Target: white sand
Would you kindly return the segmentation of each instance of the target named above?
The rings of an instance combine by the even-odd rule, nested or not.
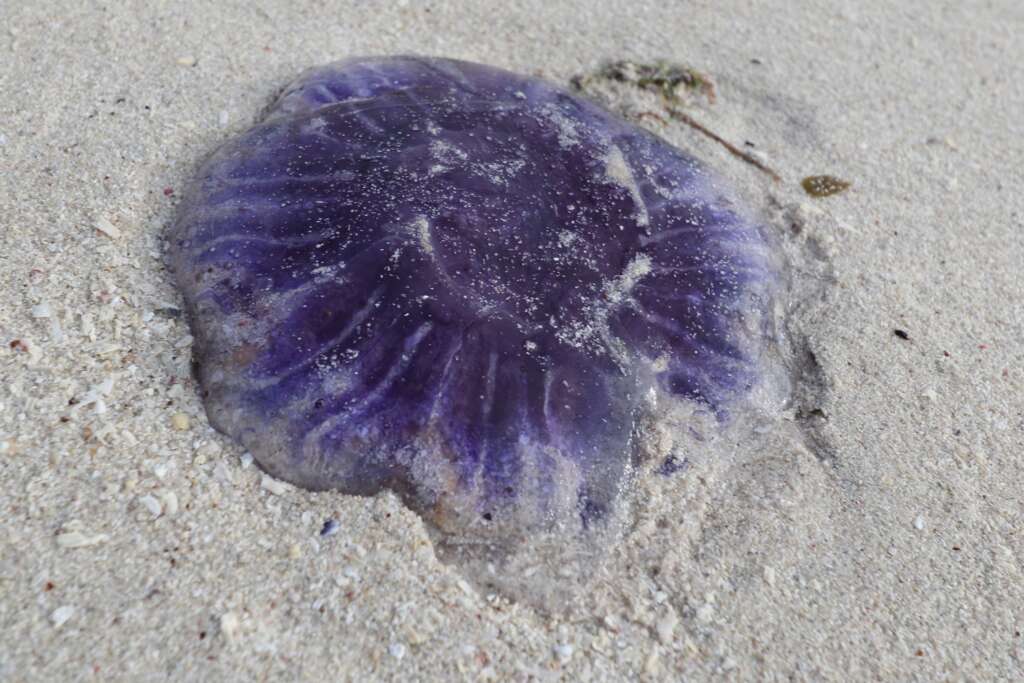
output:
[[[0,430],[0,680],[309,679],[704,679],[723,672],[741,680],[1020,680],[1024,656],[1024,278],[1024,8],[1018,0],[966,3],[864,1],[840,3],[517,2],[311,3],[299,10],[276,0],[258,4],[116,3],[85,9],[77,2],[5,3],[0,14]],[[437,558],[420,520],[391,496],[361,499],[267,485],[234,445],[209,429],[189,370],[190,348],[185,324],[152,311],[181,304],[160,261],[160,239],[177,201],[163,189],[180,187],[199,159],[227,136],[253,122],[274,91],[304,68],[354,54],[416,52],[474,59],[563,81],[608,59],[673,59],[711,74],[719,99],[692,114],[730,140],[753,142],[784,179],[778,184],[678,123],[658,131],[716,166],[779,233],[788,251],[816,253],[801,281],[831,269],[836,281],[790,312],[794,340],[805,340],[820,364],[819,383],[801,383],[796,404],[826,417],[792,422],[752,457],[694,466],[684,475],[647,481],[632,533],[616,547],[596,584],[568,617],[552,617],[477,591]],[[799,179],[829,172],[855,182],[843,195],[813,201],[801,192]],[[337,534],[321,540],[316,533],[327,516],[341,522]]]

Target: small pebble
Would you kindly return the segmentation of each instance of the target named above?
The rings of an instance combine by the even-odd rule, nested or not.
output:
[[[186,55],[178,58],[176,63],[182,66],[190,67],[195,65],[197,61],[195,57],[190,55]]]
[[[171,427],[177,431],[184,431],[189,428],[190,422],[188,415],[180,412],[171,417]]]
[[[322,528],[320,532],[320,536],[324,537],[329,536],[334,534],[338,531],[339,525],[337,521],[333,519],[327,519],[324,523]]]
[[[177,495],[172,491],[164,491],[159,494],[159,499],[161,503],[164,514],[168,516],[172,516],[176,515],[179,509],[179,503]]]
[[[51,318],[52,312],[48,304],[42,303],[31,309],[32,318],[41,319]]]
[[[429,639],[428,635],[411,624],[406,624],[403,629],[404,634],[410,644],[415,645],[421,645]]]
[[[676,626],[678,622],[678,617],[674,610],[669,609],[661,619],[656,623],[656,633],[659,641],[663,644],[668,645],[672,643]]]
[[[241,468],[245,468],[249,467],[252,463],[254,458],[252,454],[248,452],[244,452],[240,457]]]
[[[748,150],[747,154],[759,162],[764,165],[768,165],[771,160],[768,154],[762,150],[758,150]]]
[[[389,652],[393,657],[397,659],[401,659],[405,656],[406,648],[404,644],[396,642],[397,643],[392,643],[389,647]]]
[[[63,605],[54,610],[50,615],[50,619],[54,627],[59,629],[74,615],[75,609],[73,606],[67,605]]]
[[[456,584],[464,594],[470,597],[476,597],[476,594],[471,587],[468,582],[460,578],[456,580]]]
[[[114,226],[110,220],[101,216],[95,221],[95,228],[112,239],[118,239],[121,235],[120,230]]]
[[[915,519],[913,524],[915,528],[919,531],[923,530],[925,526],[925,521],[923,516],[919,515]]]
[[[263,475],[261,482],[261,488],[275,495],[283,495],[288,490],[288,485],[267,475]]]
[[[237,642],[237,640],[240,624],[238,617],[233,612],[227,612],[220,617],[220,631],[229,643]]]
[[[707,603],[697,609],[696,614],[697,619],[702,622],[707,623],[713,621],[715,609],[713,604]]]
[[[161,504],[154,496],[147,494],[139,498],[140,504],[144,506],[152,515],[155,518],[159,517],[163,512],[163,508]]]
[[[214,468],[214,477],[216,480],[229,485],[233,484],[234,480],[233,475],[231,471],[226,464],[224,460],[218,460]]]
[[[662,673],[660,658],[658,651],[656,649],[651,651],[646,660],[644,670],[647,676],[657,679]]]
[[[559,662],[563,664],[568,663],[572,658],[574,651],[574,647],[569,643],[556,645],[553,649],[554,655]]]
[[[62,548],[75,548],[86,547],[96,545],[108,540],[108,536],[104,534],[89,535],[79,531],[69,531],[56,535],[56,541],[57,545]]]

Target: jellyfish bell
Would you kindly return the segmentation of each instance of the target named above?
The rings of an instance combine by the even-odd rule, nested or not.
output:
[[[768,305],[774,276],[763,235],[704,166],[663,140],[543,80],[469,62],[411,56],[348,60],[309,71],[286,89],[261,122],[223,145],[201,167],[170,230],[171,265],[188,307],[207,410],[215,427],[241,442],[270,474],[305,487],[368,495],[386,488],[396,491],[443,536],[508,544],[534,534],[573,533],[600,523],[613,509],[630,474],[635,425],[657,398],[697,404],[720,416],[758,380],[762,330],[756,322]]]

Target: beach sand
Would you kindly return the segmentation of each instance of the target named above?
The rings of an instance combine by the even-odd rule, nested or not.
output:
[[[704,680],[1010,680],[1024,677],[1024,193],[1024,7],[1018,2],[566,2],[273,2],[256,3],[8,3],[0,32],[0,591],[0,680]],[[417,53],[482,61],[564,83],[611,60],[669,60],[705,72],[715,85],[715,103],[695,102],[691,116],[779,172],[778,182],[685,124],[651,118],[645,124],[728,177],[789,255],[794,286],[787,304],[787,338],[801,370],[777,429],[742,456],[705,460],[676,476],[643,479],[626,536],[612,546],[592,588],[566,613],[553,613],[482,590],[437,557],[423,522],[390,493],[370,499],[306,492],[266,479],[231,441],[210,429],[191,371],[191,337],[164,261],[161,239],[188,176],[217,143],[252,124],[280,88],[305,68],[350,55]],[[807,196],[799,181],[825,173],[853,182],[850,190],[824,199]],[[639,96],[614,103],[633,114],[648,101]],[[327,518],[338,520],[337,534],[318,535]]]

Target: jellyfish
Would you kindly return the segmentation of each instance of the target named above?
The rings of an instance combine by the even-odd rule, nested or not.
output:
[[[658,401],[688,402],[721,417],[758,381],[763,332],[759,322],[769,304],[774,275],[763,231],[707,167],[668,142],[547,81],[479,64],[446,59],[399,56],[348,60],[309,70],[283,91],[262,121],[224,144],[201,165],[169,230],[170,262],[192,325],[197,372],[210,422],[248,449],[266,472],[304,488],[370,495],[389,488],[443,532],[482,538],[512,538],[538,530],[586,528],[609,516],[631,475],[637,421]]]

